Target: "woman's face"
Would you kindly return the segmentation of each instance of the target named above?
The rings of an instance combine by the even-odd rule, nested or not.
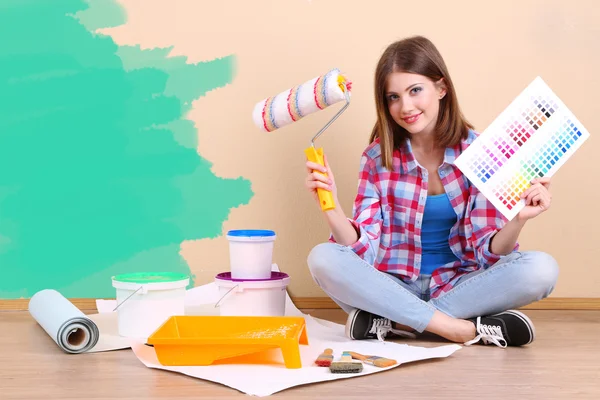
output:
[[[411,135],[426,134],[430,134],[434,131],[439,112],[440,101],[446,93],[442,80],[435,82],[425,76],[417,74],[404,72],[393,72],[388,78],[386,90],[385,94],[390,114],[396,123],[408,131]]]

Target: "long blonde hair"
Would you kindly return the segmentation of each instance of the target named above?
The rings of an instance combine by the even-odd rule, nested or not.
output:
[[[445,96],[440,100],[440,110],[436,124],[436,139],[439,145],[445,147],[454,146],[467,137],[469,129],[474,129],[463,115],[460,109],[453,83],[441,54],[430,40],[422,36],[414,36],[393,43],[387,47],[377,64],[374,83],[377,120],[373,128],[369,141],[370,143],[379,137],[381,150],[383,166],[391,171],[393,152],[395,148],[399,148],[409,136],[408,132],[394,121],[389,112],[386,94],[387,83],[389,75],[394,72],[404,72],[413,73],[425,76],[435,82],[443,78],[447,92]]]

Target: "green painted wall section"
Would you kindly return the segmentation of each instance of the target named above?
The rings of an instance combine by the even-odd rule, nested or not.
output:
[[[220,236],[231,209],[248,203],[253,195],[250,181],[243,179],[220,179],[211,172],[211,164],[197,153],[197,130],[185,117],[193,100],[232,82],[235,74],[234,56],[190,65],[184,57],[167,58],[169,49],[140,50],[137,46],[118,47],[110,37],[94,33],[96,28],[116,26],[125,22],[125,12],[114,1],[48,0],[3,0],[0,6],[0,109],[0,299],[27,298],[43,288],[54,288],[67,297],[114,297],[110,276],[123,272],[166,271],[191,273],[180,253],[180,242]]]

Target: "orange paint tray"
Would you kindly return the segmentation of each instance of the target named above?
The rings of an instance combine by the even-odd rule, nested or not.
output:
[[[158,360],[164,366],[204,366],[212,364],[216,361],[241,356],[250,355],[250,360],[254,354],[259,361],[259,352],[280,347],[286,368],[302,368],[299,348],[300,344],[308,345],[305,321],[303,317],[189,316],[172,316],[149,337],[147,343],[154,346]]]

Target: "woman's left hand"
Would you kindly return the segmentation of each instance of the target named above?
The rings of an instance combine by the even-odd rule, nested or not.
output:
[[[550,208],[552,197],[549,190],[550,186],[550,177],[543,177],[532,180],[531,185],[520,197],[525,200],[525,207],[518,213],[518,218],[524,221],[535,217]]]

